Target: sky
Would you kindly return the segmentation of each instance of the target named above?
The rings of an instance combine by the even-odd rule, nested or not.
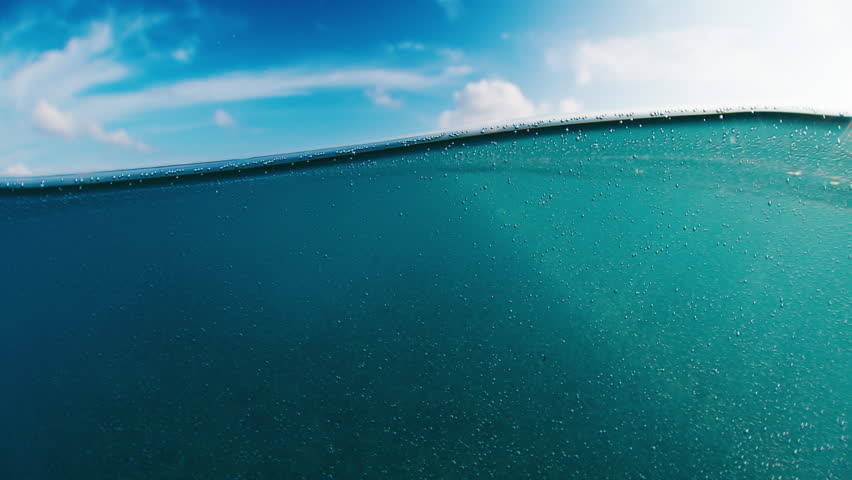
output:
[[[852,44],[848,40],[852,1],[673,1],[649,0],[584,2],[476,0],[212,2],[197,0],[132,3],[59,0],[40,2],[0,2],[0,177],[82,172],[240,158],[375,141],[442,130],[501,124],[523,118],[564,118],[580,114],[640,112],[676,108],[775,105],[852,112]]]

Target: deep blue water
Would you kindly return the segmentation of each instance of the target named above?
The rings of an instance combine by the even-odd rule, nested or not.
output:
[[[848,118],[776,113],[667,117],[523,129],[219,174],[162,178],[144,182],[0,190],[0,306],[0,478],[19,479],[477,479],[789,479],[850,479],[849,442],[852,294],[852,148]]]

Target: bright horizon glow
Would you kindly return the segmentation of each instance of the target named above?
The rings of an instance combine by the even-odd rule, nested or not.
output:
[[[852,18],[852,5],[841,1],[748,3],[677,3],[676,7],[654,0],[567,6],[554,0],[529,6],[469,0],[422,0],[405,6],[388,1],[383,8],[360,9],[346,2],[278,7],[241,2],[187,2],[175,9],[170,3],[104,7],[84,1],[34,7],[24,2],[0,6],[0,176],[23,176],[214,161],[377,141],[439,130],[511,123],[522,119],[567,117],[591,113],[771,105],[818,109],[828,112],[852,112],[852,66],[847,59],[845,19]]]

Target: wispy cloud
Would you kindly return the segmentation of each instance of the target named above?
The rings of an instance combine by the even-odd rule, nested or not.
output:
[[[97,23],[92,25],[87,35],[70,39],[63,49],[47,51],[34,60],[19,67],[7,81],[0,80],[0,84],[7,88],[7,95],[11,96],[18,107],[24,106],[39,98],[45,98],[53,102],[65,100],[91,87],[118,80],[127,76],[129,70],[105,54],[113,45],[112,29],[109,25]]]
[[[464,51],[460,49],[452,48],[439,48],[437,51],[440,55],[446,58],[452,62],[457,62],[461,61],[464,57]]]
[[[4,147],[16,150],[15,141],[26,135],[33,137],[26,142],[38,141],[39,135],[45,134],[67,140],[83,139],[138,152],[149,152],[153,149],[120,125],[133,115],[190,106],[309,94],[332,89],[365,92],[375,104],[397,109],[403,104],[391,91],[418,91],[445,85],[470,73],[471,67],[459,63],[460,56],[444,59],[445,68],[362,68],[355,66],[324,70],[310,66],[239,71],[161,83],[131,90],[113,87],[133,78],[140,67],[129,63],[121,51],[132,39],[149,51],[154,48],[144,32],[168,21],[168,16],[154,15],[128,19],[93,22],[79,35],[71,37],[62,47],[35,55],[8,50],[0,54],[0,126],[4,137],[13,140]],[[170,49],[159,49],[178,62],[190,62],[195,54],[197,41],[191,38]],[[232,126],[237,123],[227,111],[220,109],[214,113],[213,122],[219,126]],[[416,42],[402,42],[397,48],[413,51],[429,48]],[[8,156],[0,161],[0,167],[13,161]],[[144,61],[159,61],[163,56],[152,56]],[[74,148],[84,148],[85,142],[74,142]],[[105,86],[111,93],[99,93]],[[19,149],[28,143],[17,143]]]
[[[70,114],[63,112],[48,102],[42,99],[38,101],[32,113],[32,117],[36,127],[46,132],[59,135],[68,138],[74,137],[75,131],[75,123],[73,118]]]
[[[443,9],[448,19],[452,21],[456,20],[460,17],[462,10],[462,5],[461,0],[435,0],[439,7]]]
[[[213,117],[214,124],[220,127],[231,127],[236,125],[234,118],[226,111],[220,108],[215,110]]]
[[[471,72],[471,67],[464,65],[453,65],[441,71],[430,73],[409,69],[351,68],[323,71],[308,68],[274,69],[255,71],[232,72],[214,76],[185,80],[135,91],[105,94],[88,94],[87,89],[127,78],[131,69],[115,60],[110,49],[115,47],[111,26],[96,22],[84,37],[73,37],[63,49],[46,52],[33,61],[18,68],[7,82],[11,96],[18,106],[32,105],[37,99],[44,99],[54,104],[62,104],[83,121],[106,122],[139,112],[200,104],[297,95],[319,89],[348,88],[394,89],[411,91],[434,87]],[[182,58],[189,58],[189,51],[176,54]],[[406,48],[420,48],[412,43]]]
[[[130,137],[126,130],[122,129],[111,131],[106,131],[98,124],[93,122],[89,124],[87,131],[91,138],[101,143],[110,144],[137,151],[147,153],[151,151],[151,147],[144,143]]]
[[[454,63],[460,63],[465,57],[463,49],[428,44],[420,42],[409,41],[405,41],[394,44],[387,45],[387,52],[393,54],[402,54],[407,53],[415,55],[432,55],[436,58]]]
[[[417,42],[408,41],[404,41],[396,44],[392,46],[392,50],[400,50],[404,51],[408,50],[413,51],[424,51],[428,48],[423,43]]]
[[[68,107],[77,104],[77,99],[90,88],[123,79],[128,75],[129,69],[112,58],[109,51],[115,46],[111,27],[103,23],[93,23],[85,36],[71,38],[62,49],[50,50],[10,68],[10,75],[0,77],[0,109],[4,103],[14,110],[6,111],[3,115],[16,116],[28,111],[33,124],[39,131],[69,139],[84,136],[98,142],[143,152],[151,151],[149,146],[133,138],[123,129],[112,131],[105,130],[97,119],[81,117]]]
[[[140,112],[201,104],[227,102],[243,100],[301,95],[320,89],[370,88],[415,91],[440,85],[470,72],[470,67],[451,67],[434,74],[427,74],[409,70],[387,69],[345,69],[323,72],[307,73],[297,70],[273,70],[262,72],[241,72],[177,82],[169,85],[150,88],[135,92],[112,94],[92,95],[80,100],[76,108],[86,116],[109,119]]]
[[[383,88],[373,88],[365,91],[366,96],[374,103],[377,105],[393,108],[399,108],[402,104],[401,100],[394,98]]]

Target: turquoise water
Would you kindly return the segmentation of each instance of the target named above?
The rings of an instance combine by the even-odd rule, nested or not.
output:
[[[36,479],[494,478],[735,479],[849,479],[852,263],[852,147],[848,118],[782,113],[741,114],[640,118],[531,128],[311,157],[250,168],[208,169],[203,176],[158,172],[13,181],[0,192],[0,234],[3,315],[0,321],[0,477]]]

